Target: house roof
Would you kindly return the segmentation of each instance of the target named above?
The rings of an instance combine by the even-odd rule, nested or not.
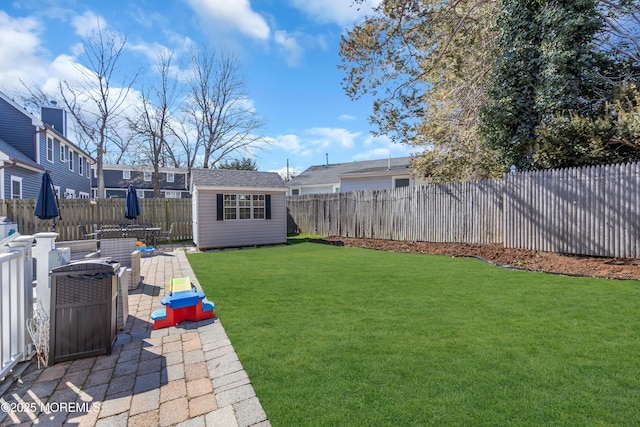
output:
[[[117,164],[109,164],[105,163],[103,166],[103,170],[118,170],[122,171],[125,170],[145,172],[154,172],[154,167],[150,165],[139,165]],[[178,168],[164,167],[160,167],[158,172],[167,173],[188,173],[190,169],[186,168]],[[95,168],[95,166],[92,167]]]
[[[387,175],[393,175],[401,173],[410,173],[410,157],[395,158],[345,163],[312,166],[289,181],[288,186],[320,185],[335,184],[340,183],[340,177],[349,177],[386,174]]]
[[[0,137],[0,152],[6,155],[9,160],[16,162],[24,166],[35,169],[44,171],[46,169],[38,164],[20,151],[2,139]]]
[[[192,185],[194,186],[217,188],[266,188],[286,190],[286,184],[278,173],[272,172],[249,171],[243,170],[205,169],[192,169],[191,173]]]

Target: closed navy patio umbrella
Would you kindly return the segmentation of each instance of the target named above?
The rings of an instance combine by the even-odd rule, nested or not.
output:
[[[49,173],[46,171],[43,173],[41,186],[34,213],[35,216],[44,220],[60,217],[57,199],[51,178]],[[55,232],[55,220],[53,223],[53,229]]]
[[[140,209],[136,190],[134,186],[130,185],[127,191],[125,213],[125,218],[129,219],[133,219],[137,218],[140,214]]]

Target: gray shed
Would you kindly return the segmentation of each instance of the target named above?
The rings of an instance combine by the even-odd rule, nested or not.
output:
[[[287,220],[286,203],[287,186],[278,173],[236,170],[193,169],[191,177],[193,236],[194,242],[199,249],[206,249],[278,244],[286,243]]]

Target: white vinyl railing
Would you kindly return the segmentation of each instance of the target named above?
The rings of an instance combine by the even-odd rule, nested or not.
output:
[[[32,356],[31,341],[26,327],[27,321],[32,314],[33,294],[32,278],[27,278],[25,273],[32,270],[26,263],[31,263],[31,249],[24,247],[13,247],[4,253],[0,253],[0,380],[4,379],[18,363]]]

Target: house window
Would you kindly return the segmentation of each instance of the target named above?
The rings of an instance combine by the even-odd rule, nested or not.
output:
[[[260,219],[265,219],[266,215],[265,204],[265,195],[237,194],[226,194],[224,197],[224,220],[237,219],[243,220]]]
[[[90,178],[90,167],[89,162],[90,164],[89,160],[86,160],[86,178]]]
[[[46,154],[47,161],[51,162],[52,164],[54,161],[54,143],[53,139],[48,137],[47,139]]]
[[[291,191],[291,195],[299,195],[299,191],[301,190],[298,189],[292,189]]]
[[[74,152],[71,150],[69,150],[68,166],[69,170],[70,171],[74,171]]]
[[[88,199],[89,197],[89,193],[83,192],[79,192],[79,198],[84,199]]]
[[[11,176],[11,198],[14,199],[22,199],[22,179],[21,177],[17,177]]]
[[[167,173],[167,182],[169,182],[173,183],[174,181],[174,173]]]
[[[410,184],[410,179],[408,178],[396,178],[395,180],[394,187],[397,188],[404,187],[408,187]]]
[[[164,192],[165,198],[174,198],[176,199],[181,198],[181,195],[179,191],[166,191]]]
[[[60,160],[61,162],[65,162],[66,161],[65,148],[64,144],[60,143]]]
[[[234,194],[224,194],[224,219],[228,220],[237,219],[237,196]]]
[[[64,197],[68,199],[72,199],[76,198],[76,195],[75,190],[71,189],[66,189],[65,192]]]
[[[152,180],[152,172],[144,172],[144,181],[149,182]]]
[[[96,197],[97,199],[97,189],[91,189],[91,197],[95,199]]]
[[[60,198],[61,192],[61,187],[59,186],[55,186],[54,184],[54,189],[55,195],[59,198]]]
[[[78,171],[80,176],[83,176],[84,174],[84,158],[80,156],[78,156]]]
[[[126,180],[129,180],[131,177],[131,171],[129,170],[123,170],[122,173],[123,173],[122,178]]]

